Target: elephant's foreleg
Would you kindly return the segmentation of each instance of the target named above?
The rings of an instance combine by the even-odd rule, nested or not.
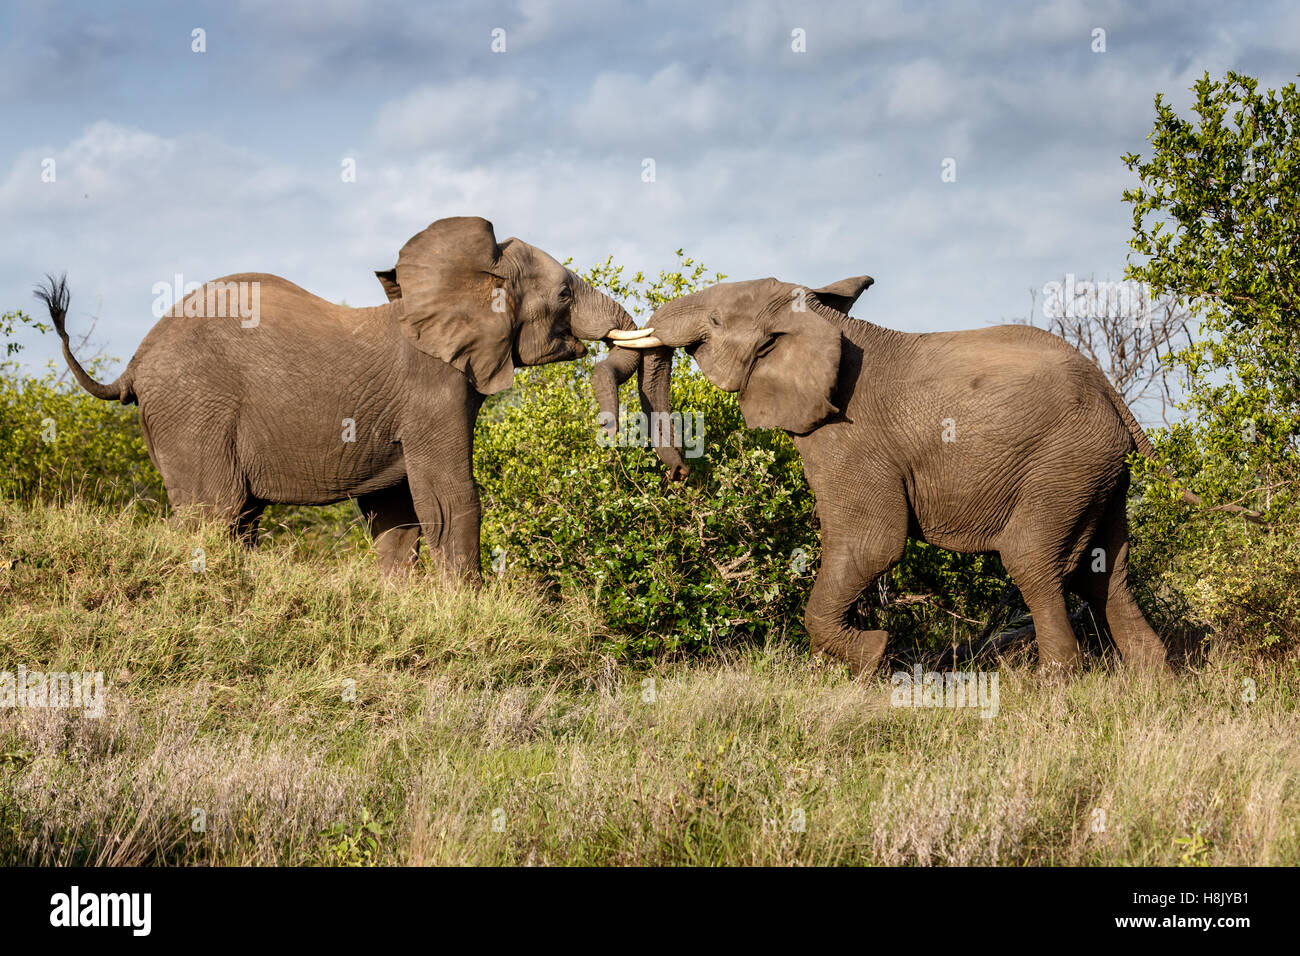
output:
[[[860,595],[901,556],[903,541],[898,546],[875,550],[827,543],[814,587],[805,612],[805,622],[811,641],[812,654],[825,654],[847,662],[854,676],[873,671],[882,657],[889,635],[884,630],[865,630],[854,627],[850,622],[852,611]]]
[[[423,532],[442,572],[476,588],[482,584],[479,549],[480,523],[480,505],[478,493],[465,462],[463,472],[446,473],[451,469],[448,464],[414,460],[407,454],[409,488],[413,506]],[[458,460],[450,465],[460,464]]]
[[[381,572],[386,575],[407,572],[417,563],[421,534],[420,523],[413,504],[408,484],[404,481],[396,487],[358,497],[358,505],[367,522],[377,555]]]
[[[480,557],[480,532],[481,510],[477,489],[471,484],[467,489],[445,493],[440,500],[445,515],[441,540],[439,545],[444,569],[461,582],[476,588],[482,585]]]

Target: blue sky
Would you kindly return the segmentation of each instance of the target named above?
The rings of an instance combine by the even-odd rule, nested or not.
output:
[[[343,0],[128,5],[43,2],[7,3],[0,14],[0,310],[36,310],[30,287],[47,271],[69,272],[74,334],[99,313],[94,343],[125,359],[152,324],[153,285],[181,273],[191,282],[249,270],[277,273],[327,298],[364,306],[385,300],[372,271],[392,266],[401,243],[437,217],[485,215],[502,238],[513,234],[584,267],[610,254],[633,270],[670,267],[677,247],[735,280],[769,275],[814,286],[864,272],[877,279],[854,313],[908,331],[977,327],[1028,313],[1030,291],[1065,273],[1119,279],[1132,220],[1120,194],[1132,181],[1119,156],[1144,149],[1158,91],[1183,108],[1201,72],[1244,71],[1277,88],[1300,72],[1300,5],[1292,3],[912,3],[652,2],[621,5],[522,0],[514,3],[365,3]],[[26,336],[26,358],[36,365],[57,354],[52,340]],[[341,181],[345,158],[356,160],[357,182]],[[944,159],[956,160],[956,182],[940,180]],[[206,53],[191,52],[195,28],[206,32]],[[55,159],[56,182],[40,181],[46,158]],[[1095,28],[1105,29],[1106,52],[1092,52]],[[655,159],[655,182],[642,182],[644,159]],[[505,30],[505,53],[490,49],[496,28]],[[795,29],[804,31],[806,53],[791,49]]]

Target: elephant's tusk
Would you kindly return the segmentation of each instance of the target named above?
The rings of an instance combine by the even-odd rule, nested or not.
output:
[[[640,339],[650,336],[655,330],[651,327],[645,327],[647,328],[627,330],[614,329],[609,332],[607,336],[611,340],[619,342]]]
[[[637,349],[646,349],[664,347],[664,343],[659,338],[654,336],[632,340],[619,340],[614,343],[617,347]]]

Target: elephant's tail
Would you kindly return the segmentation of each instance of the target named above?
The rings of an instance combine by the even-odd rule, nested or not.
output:
[[[1103,373],[1099,376],[1105,384],[1112,404],[1123,421],[1132,437],[1138,452],[1148,459],[1156,459],[1155,448],[1121,396]],[[1180,487],[1174,475],[1166,468],[1161,468],[1164,473],[1179,491],[1182,499],[1186,503],[1213,511],[1221,511],[1240,515],[1247,520],[1260,524],[1267,524],[1265,517],[1259,513],[1236,504],[1226,504],[1215,506],[1206,506],[1200,496],[1189,490]]]
[[[63,354],[71,371],[78,382],[86,391],[98,398],[106,400],[117,400],[124,404],[135,403],[136,397],[132,388],[132,372],[130,366],[112,384],[102,384],[92,378],[73,355],[66,327],[66,315],[70,299],[65,274],[57,278],[51,275],[46,275],[46,283],[35,288],[35,296],[46,305],[55,328],[61,340]]]
[[[1137,451],[1147,458],[1155,458],[1155,449],[1149,438],[1130,410],[1123,398],[1105,375],[1101,373],[1100,378],[1105,384],[1110,401],[1126,426],[1135,444]]]

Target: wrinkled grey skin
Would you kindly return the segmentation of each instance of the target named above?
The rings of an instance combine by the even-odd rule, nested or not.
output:
[[[685,347],[715,386],[737,392],[747,425],[789,430],[802,456],[822,528],[823,560],[804,616],[813,650],[845,660],[856,674],[873,670],[885,651],[887,632],[858,628],[853,609],[860,595],[901,558],[908,536],[959,552],[998,552],[1033,614],[1041,666],[1052,669],[1077,667],[1081,655],[1067,616],[1066,590],[1086,598],[1110,630],[1125,661],[1164,667],[1165,649],[1140,612],[1127,585],[1126,456],[1135,449],[1150,455],[1151,444],[1099,369],[1056,335],[1024,325],[949,333],[907,334],[848,317],[848,311],[873,280],[859,276],[815,291],[770,279],[722,284],[665,304],[647,324],[662,345]]]
[[[49,307],[69,365],[81,385],[97,397],[139,404],[144,436],[173,506],[228,521],[247,540],[254,541],[260,515],[268,503],[324,505],[355,496],[368,519],[384,571],[413,566],[422,535],[435,547],[443,569],[471,583],[479,583],[479,499],[471,468],[474,424],[484,396],[510,386],[515,368],[573,359],[586,354],[581,339],[602,340],[611,330],[635,328],[624,309],[542,251],[513,238],[497,243],[491,223],[477,217],[438,220],[404,245],[394,269],[377,274],[391,301],[380,307],[354,309],[327,302],[280,278],[262,273],[229,276],[192,293],[150,331],[120,379],[108,385],[94,382],[72,355],[65,326],[67,291],[62,279],[37,292]],[[639,369],[642,405],[667,412],[671,352],[613,349],[592,376],[602,410],[617,412],[617,386]],[[220,306],[208,315],[208,288],[229,282],[257,284],[260,309],[254,325]],[[677,448],[657,448],[674,478],[686,471]],[[196,301],[201,317],[185,314]]]

